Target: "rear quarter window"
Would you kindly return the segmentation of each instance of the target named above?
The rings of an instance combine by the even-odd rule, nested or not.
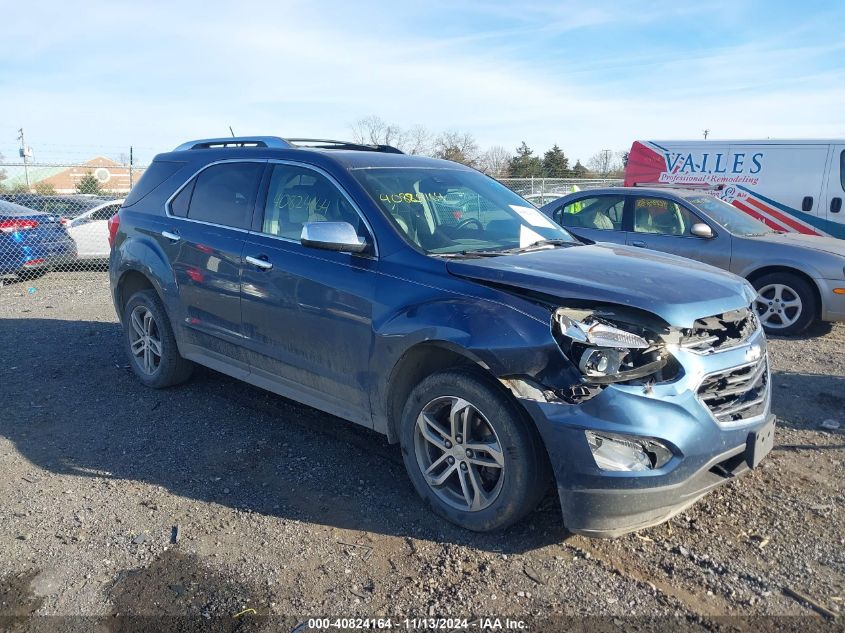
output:
[[[126,198],[123,206],[132,206],[146,196],[185,165],[185,162],[169,161],[154,161],[144,172],[139,181],[135,184]]]

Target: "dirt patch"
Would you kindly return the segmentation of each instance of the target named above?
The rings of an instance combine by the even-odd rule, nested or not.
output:
[[[43,602],[43,598],[36,595],[31,584],[38,574],[35,570],[16,574],[11,574],[0,577],[0,623],[4,630],[14,630],[18,627],[22,627],[38,610]]]

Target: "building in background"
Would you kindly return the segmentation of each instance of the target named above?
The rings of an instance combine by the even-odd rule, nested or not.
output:
[[[66,194],[77,193],[79,182],[89,174],[96,179],[100,190],[117,193],[128,193],[131,187],[141,176],[142,169],[133,168],[130,176],[130,167],[104,157],[96,157],[80,164],[51,166],[31,165],[28,169],[29,188],[34,191],[38,187],[50,188],[58,194]],[[2,181],[4,188],[13,188],[26,187],[26,174],[21,170]]]

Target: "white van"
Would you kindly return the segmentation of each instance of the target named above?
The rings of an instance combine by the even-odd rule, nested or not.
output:
[[[713,141],[635,141],[631,147],[626,168],[625,186],[657,185],[704,189],[765,223],[775,230],[845,238],[845,213],[842,209],[845,192],[845,140],[759,140]]]

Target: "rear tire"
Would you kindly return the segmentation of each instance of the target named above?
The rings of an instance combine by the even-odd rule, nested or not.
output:
[[[399,432],[404,462],[415,489],[435,513],[463,528],[481,532],[496,530],[512,525],[532,511],[546,493],[550,479],[548,459],[538,434],[516,403],[478,369],[455,369],[434,374],[426,378],[412,390],[403,412]]]
[[[754,280],[753,284],[759,293],[754,305],[761,323],[768,334],[784,336],[793,336],[801,333],[816,320],[818,312],[817,300],[812,286],[803,278],[792,273],[768,273]]]
[[[126,347],[132,369],[144,385],[154,388],[164,388],[179,384],[187,380],[193,371],[193,363],[180,355],[177,346],[171,325],[161,301],[154,290],[143,290],[132,295],[124,307],[123,321]]]

